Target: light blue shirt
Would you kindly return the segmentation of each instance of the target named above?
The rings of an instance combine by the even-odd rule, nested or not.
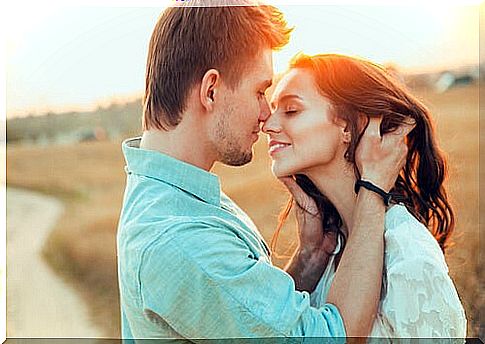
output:
[[[292,276],[272,265],[268,248],[263,238],[249,217],[221,191],[220,182],[216,175],[158,152],[139,149],[140,138],[125,140],[122,147],[126,162],[127,182],[117,236],[118,266],[120,292],[122,338],[237,338],[262,337],[345,337],[343,321],[336,307],[329,303],[318,309],[311,307],[309,293],[296,291]]]

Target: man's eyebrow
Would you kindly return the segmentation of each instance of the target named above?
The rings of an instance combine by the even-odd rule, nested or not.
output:
[[[279,102],[282,102],[288,99],[295,98],[300,100],[304,100],[301,97],[295,94],[286,94],[284,95],[279,97]],[[274,109],[276,108],[276,102],[274,101],[272,101],[270,105],[271,108]]]

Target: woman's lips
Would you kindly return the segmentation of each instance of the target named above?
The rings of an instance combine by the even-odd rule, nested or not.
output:
[[[270,143],[269,152],[270,155],[273,155],[281,151],[290,146],[292,145],[287,143],[273,142],[275,143]]]

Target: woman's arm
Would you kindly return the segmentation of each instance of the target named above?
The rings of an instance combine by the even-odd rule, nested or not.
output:
[[[344,320],[347,336],[352,337],[363,337],[368,336],[375,318],[381,288],[384,244],[383,236],[385,207],[381,197],[363,188],[359,193],[354,218],[354,225],[349,234],[348,240],[327,298],[327,302],[336,305]]]
[[[347,336],[352,337],[361,337],[369,335],[376,315],[382,280],[384,241],[384,224],[385,208],[382,198],[378,195],[366,189],[360,189],[353,215],[353,222],[350,226],[348,240],[327,298],[327,302],[335,305],[339,309],[345,324]],[[407,134],[413,129],[414,125],[403,125],[395,132],[380,136],[380,124],[383,118],[382,117],[369,118],[369,123],[356,150],[356,163],[361,174],[361,179],[369,181],[387,192],[392,188],[402,167],[406,161],[407,147],[404,140]]]

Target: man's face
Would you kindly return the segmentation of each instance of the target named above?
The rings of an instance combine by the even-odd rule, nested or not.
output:
[[[253,146],[259,138],[260,122],[265,121],[270,114],[269,106],[264,93],[271,84],[273,72],[272,61],[272,53],[271,49],[264,49],[252,62],[245,75],[241,77],[240,82],[233,91],[226,86],[222,86],[222,100],[217,113],[216,123],[211,134],[213,144],[217,152],[217,161],[232,166],[241,166],[251,162],[253,154]]]

